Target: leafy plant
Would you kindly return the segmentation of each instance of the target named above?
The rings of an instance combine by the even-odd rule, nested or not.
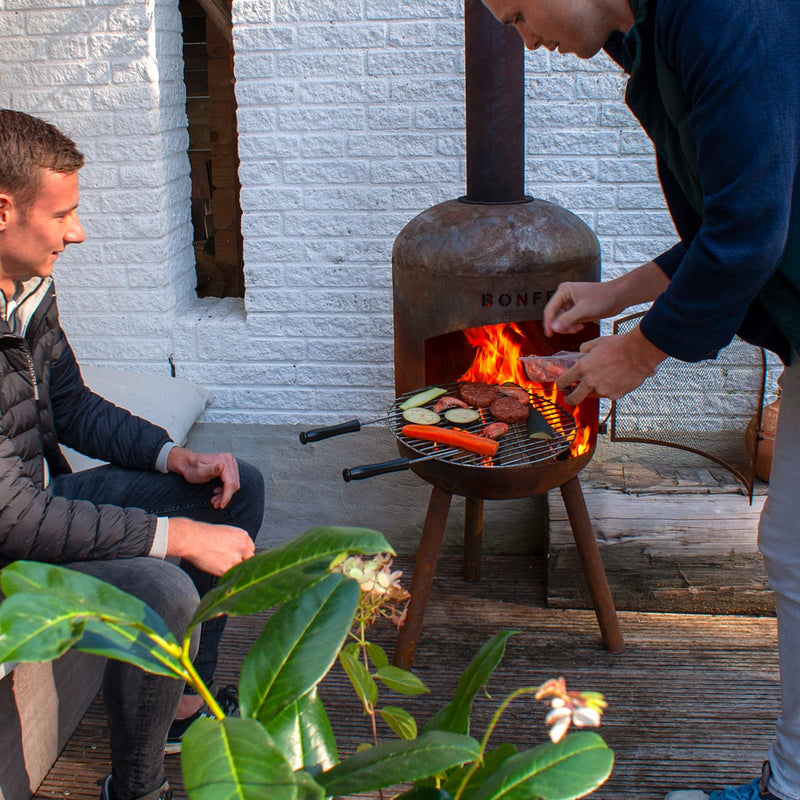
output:
[[[608,779],[614,756],[596,732],[565,734],[568,725],[597,725],[605,704],[600,694],[568,692],[562,680],[516,690],[500,704],[480,742],[469,734],[473,698],[500,664],[510,632],[500,632],[482,647],[462,676],[453,699],[433,715],[419,733],[411,714],[395,706],[377,708],[377,680],[387,687],[410,695],[427,690],[413,674],[390,666],[384,650],[366,640],[367,621],[385,613],[402,618],[403,593],[387,560],[371,561],[375,592],[362,591],[370,576],[351,574],[365,560],[346,562],[350,554],[390,553],[391,548],[379,532],[364,529],[321,526],[274,550],[262,552],[230,570],[201,602],[183,641],[179,643],[163,621],[141,601],[95,578],[54,565],[19,561],[2,570],[0,585],[6,598],[0,605],[0,661],[41,661],[56,658],[71,648],[129,662],[151,672],[187,681],[201,694],[216,717],[197,719],[184,736],[182,767],[186,790],[192,800],[246,799],[315,800],[413,783],[413,788],[398,796],[406,800],[570,800],[586,795]],[[190,663],[189,645],[192,628],[220,614],[238,616],[276,608],[243,662],[239,684],[241,718],[227,718]],[[339,656],[373,725],[373,744],[340,762],[331,725],[316,688]],[[551,740],[521,752],[508,743],[489,750],[489,739],[507,705],[525,693],[550,702]],[[376,713],[401,738],[377,743]]]

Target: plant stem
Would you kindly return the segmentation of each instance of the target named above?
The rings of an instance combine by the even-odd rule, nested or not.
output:
[[[497,709],[492,718],[481,742],[480,752],[462,781],[456,793],[452,800],[460,800],[463,793],[471,778],[483,762],[484,755],[488,745],[489,740],[503,713],[513,700],[522,695],[537,692],[539,687],[524,687],[516,690],[507,696]]]
[[[191,633],[191,629],[186,635],[180,656],[180,660],[187,673],[187,682],[193,686],[217,719],[220,720],[226,718],[224,713],[206,685],[196,671],[192,662],[189,652]]]

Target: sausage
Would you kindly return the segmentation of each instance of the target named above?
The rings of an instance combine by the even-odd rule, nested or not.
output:
[[[529,396],[527,390],[516,384],[508,383],[498,386],[498,392],[500,395],[512,397],[516,399],[521,403],[526,404],[529,402]]]
[[[469,406],[462,400],[453,396],[447,395],[437,400],[432,409],[435,413],[440,413],[448,409],[459,407],[462,408],[468,408]]]
[[[503,422],[494,422],[487,425],[479,431],[479,435],[493,439],[498,439],[509,431],[509,425]]]

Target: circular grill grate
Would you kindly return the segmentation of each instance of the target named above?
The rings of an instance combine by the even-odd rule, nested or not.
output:
[[[530,404],[539,411],[557,435],[551,440],[529,439],[525,422],[509,425],[509,431],[498,439],[499,447],[494,457],[488,457],[461,450],[454,450],[443,445],[405,436],[400,431],[406,423],[399,406],[409,397],[423,390],[414,390],[398,397],[389,412],[389,425],[400,441],[421,457],[432,458],[450,463],[466,466],[501,468],[527,466],[542,463],[567,454],[576,434],[577,426],[574,418],[570,413],[544,397],[530,394]],[[479,420],[465,425],[455,425],[443,420],[439,427],[458,429],[477,434],[486,425],[496,421],[487,408],[479,408]],[[458,396],[458,383],[439,385],[449,393]],[[437,401],[432,401],[425,406],[429,408]]]

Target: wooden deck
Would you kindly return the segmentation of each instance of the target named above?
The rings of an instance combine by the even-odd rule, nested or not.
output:
[[[414,670],[432,689],[431,695],[397,701],[422,721],[453,693],[458,676],[478,647],[499,629],[519,630],[509,643],[505,657],[488,687],[494,700],[479,696],[473,718],[473,733],[479,735],[497,703],[509,690],[564,674],[571,688],[601,690],[610,703],[600,731],[617,756],[611,779],[592,796],[601,800],[660,800],[668,789],[690,786],[713,788],[723,783],[744,783],[756,776],[766,755],[780,701],[774,617],[692,615],[622,611],[620,618],[627,645],[626,652],[615,656],[602,649],[593,611],[545,608],[545,559],[494,556],[484,560],[484,578],[479,584],[461,581],[458,562],[442,560]],[[104,714],[98,698],[35,796],[40,799],[96,800],[99,794],[97,783],[109,770]],[[324,682],[322,693],[335,727],[341,754],[347,754],[368,737],[367,725],[342,674],[335,668]],[[530,699],[513,704],[496,734],[524,748],[543,740],[544,709]],[[232,682],[250,641],[257,635],[261,621],[255,617],[232,620],[226,633],[219,673],[222,682]],[[178,756],[167,757],[168,774],[177,798],[183,798]],[[374,640],[390,645],[394,636],[387,625],[375,629]]]

